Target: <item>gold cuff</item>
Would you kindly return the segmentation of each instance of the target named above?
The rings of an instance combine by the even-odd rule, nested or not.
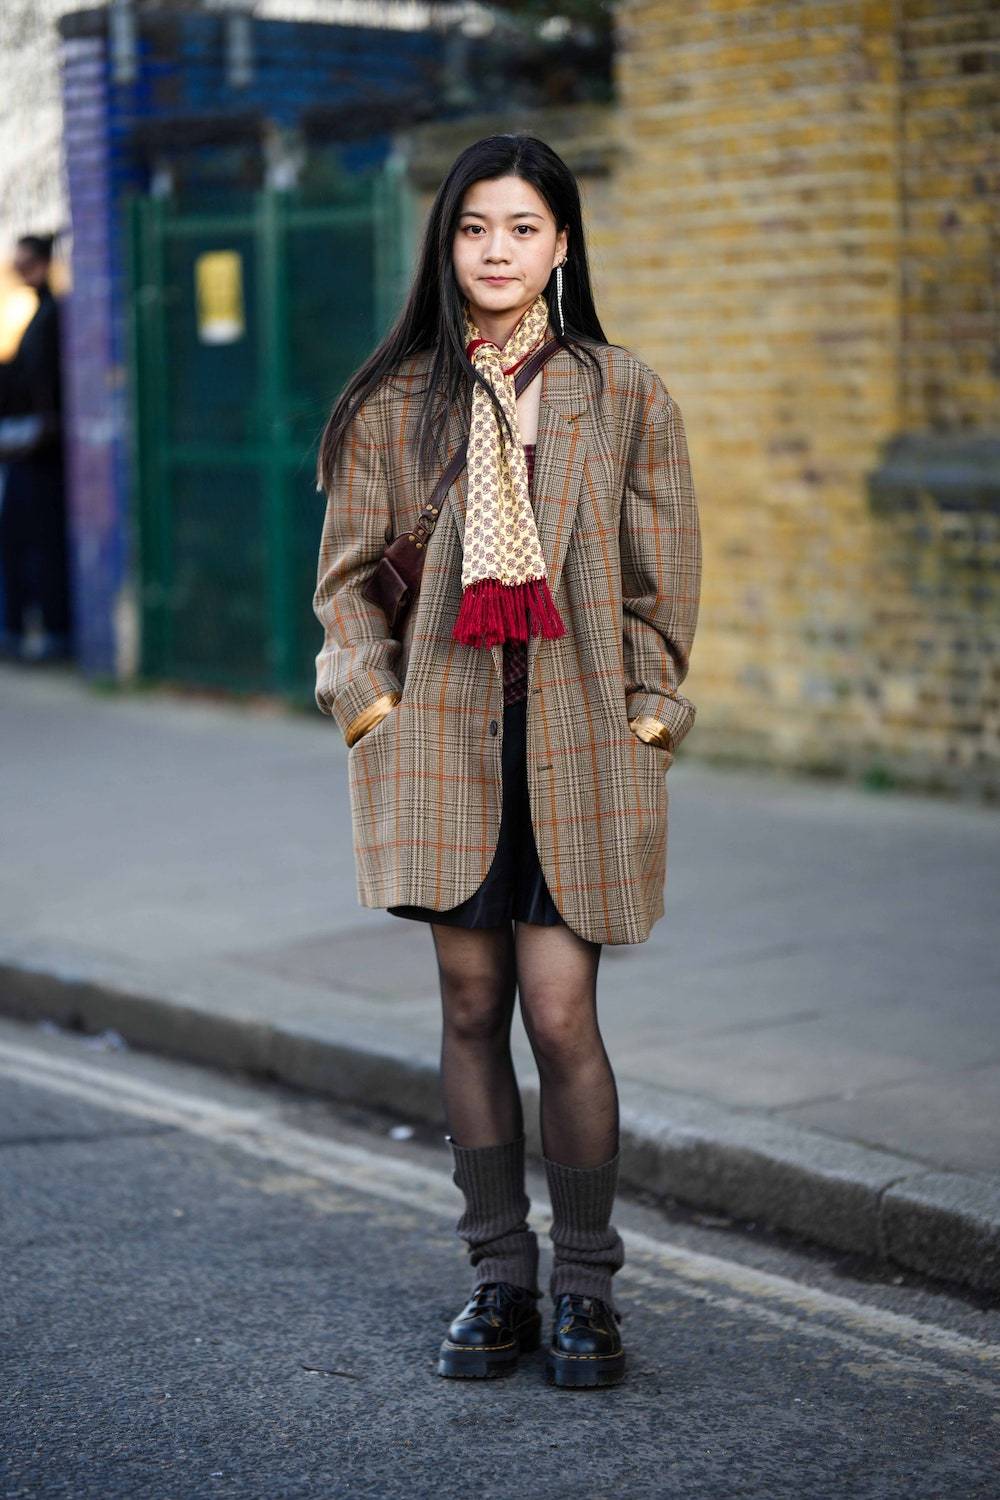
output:
[[[673,743],[669,728],[655,717],[649,716],[640,716],[629,721],[630,729],[643,741],[669,751],[673,751]]]
[[[352,722],[345,733],[346,744],[350,748],[367,732],[385,717],[401,699],[401,693],[393,691],[381,695]]]

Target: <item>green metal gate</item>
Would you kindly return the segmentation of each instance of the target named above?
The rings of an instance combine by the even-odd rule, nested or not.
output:
[[[376,173],[349,179],[319,206],[290,190],[264,189],[246,213],[189,211],[165,198],[133,199],[129,206],[130,379],[134,439],[132,473],[141,624],[140,676],[247,692],[274,692],[309,703],[321,635],[311,608],[324,501],[315,488],[315,460],[320,434],[334,397],[398,313],[409,272],[412,210],[404,178],[391,161]]]

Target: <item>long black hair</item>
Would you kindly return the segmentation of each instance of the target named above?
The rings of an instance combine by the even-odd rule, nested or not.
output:
[[[396,322],[341,392],[328,419],[321,438],[317,467],[318,487],[326,491],[332,486],[337,450],[358,408],[405,357],[430,349],[434,352],[418,420],[418,463],[426,473],[443,460],[438,445],[448,408],[461,399],[469,404],[474,383],[484,384],[501,421],[504,415],[491,388],[466,356],[463,324],[464,296],[454,274],[453,245],[465,193],[473,183],[513,175],[530,183],[547,203],[559,230],[568,229],[567,261],[563,269],[562,309],[565,334],[558,332],[554,270],[544,291],[557,341],[579,361],[590,360],[603,386],[600,362],[586,344],[608,345],[596,311],[590,281],[579,191],[575,178],[565,162],[542,140],[520,132],[486,136],[462,150],[441,184],[431,206],[409,294]],[[441,394],[447,399],[436,412]]]

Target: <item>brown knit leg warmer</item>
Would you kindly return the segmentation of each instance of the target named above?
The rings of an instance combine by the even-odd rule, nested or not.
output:
[[[550,1281],[550,1293],[553,1298],[564,1292],[577,1292],[604,1300],[617,1312],[612,1290],[612,1276],[625,1262],[625,1248],[621,1236],[610,1222],[617,1187],[620,1151],[607,1162],[594,1167],[576,1167],[559,1164],[543,1156],[553,1213],[551,1232],[553,1263]]]
[[[525,1137],[523,1133],[511,1143],[481,1147],[461,1147],[449,1136],[455,1163],[453,1180],[465,1196],[466,1208],[455,1228],[469,1246],[470,1262],[476,1272],[473,1287],[488,1281],[505,1281],[528,1290],[535,1296],[542,1296],[538,1286],[539,1248],[536,1233],[527,1224],[530,1201],[525,1190]]]

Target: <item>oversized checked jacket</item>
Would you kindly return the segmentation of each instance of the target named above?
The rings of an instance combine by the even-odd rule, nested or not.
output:
[[[701,584],[701,537],[681,411],[656,372],[621,346],[591,344],[605,373],[602,395],[594,371],[562,348],[543,366],[532,501],[550,589],[567,629],[562,638],[531,637],[528,644],[527,777],[538,856],[553,900],[569,927],[591,942],[642,943],[664,910],[668,813],[667,772],[695,717],[695,705],[679,691],[688,671]],[[327,498],[313,607],[326,635],[316,659],[316,702],[338,722],[348,744],[348,777],[359,903],[369,908],[413,903],[444,911],[473,894],[489,872],[498,841],[502,809],[503,648],[476,649],[451,638],[460,604],[467,470],[451,485],[427,547],[421,586],[400,641],[389,635],[384,612],[361,596],[387,536],[411,528],[434,483],[419,476],[415,455],[418,407],[431,356],[411,355],[365,402],[346,433]],[[446,428],[448,457],[466,436],[468,414],[452,407]]]

